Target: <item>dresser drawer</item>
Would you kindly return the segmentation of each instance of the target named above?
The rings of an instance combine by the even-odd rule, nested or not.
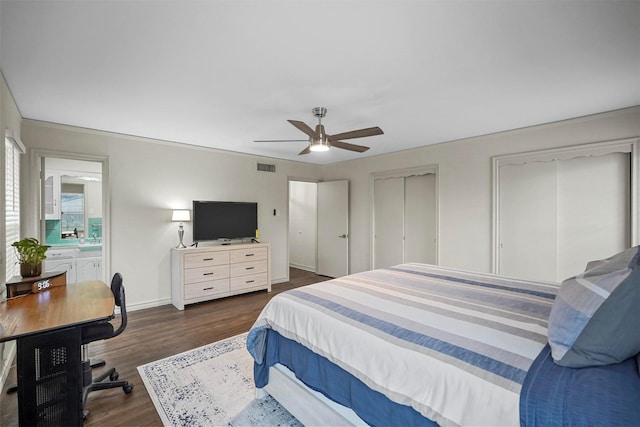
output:
[[[201,267],[197,268],[185,269],[184,272],[184,280],[185,284],[197,283],[200,282],[220,279],[224,279],[229,277],[229,265],[220,265],[222,266]]]
[[[184,256],[184,268],[193,268],[211,266],[223,265],[229,263],[229,251],[221,251],[219,252],[212,252],[202,253],[188,254]]]
[[[238,277],[234,277],[230,278],[230,291],[240,290],[248,288],[261,287],[267,287],[267,281],[268,276],[266,272],[263,273],[255,274]]]
[[[184,296],[185,300],[210,296],[228,292],[229,290],[229,278],[207,281],[195,284],[186,285],[184,288]]]
[[[251,248],[232,250],[230,252],[230,263],[234,263],[251,261],[260,260],[267,260],[268,256],[267,247],[260,247],[258,248]]]
[[[230,265],[230,276],[233,277],[242,276],[267,272],[268,268],[266,260],[252,260],[252,261],[233,264]]]
[[[264,289],[271,292],[271,266],[269,261],[271,256],[270,247],[268,243],[249,244],[235,244],[171,249],[171,302],[179,310],[183,310],[186,305]]]

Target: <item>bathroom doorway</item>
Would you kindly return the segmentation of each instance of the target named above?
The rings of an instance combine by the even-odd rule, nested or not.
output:
[[[34,184],[39,186],[33,205],[38,206],[39,235],[41,241],[50,246],[44,264],[44,271],[67,270],[67,283],[88,280],[101,280],[106,282],[110,271],[109,242],[109,217],[108,158],[100,156],[90,156],[42,151],[34,151],[32,159]]]

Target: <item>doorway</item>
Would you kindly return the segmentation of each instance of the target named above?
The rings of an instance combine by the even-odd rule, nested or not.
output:
[[[75,243],[83,244],[88,243],[96,244],[102,242],[102,163],[88,161],[46,157],[43,158],[44,182],[45,245],[66,246]]]
[[[313,272],[317,274],[332,277],[339,277],[349,274],[349,184],[347,180],[319,182],[299,181],[291,179],[289,183],[289,266]]]
[[[317,268],[317,182],[293,181],[289,181],[289,267],[307,271],[315,273]]]
[[[77,155],[70,153],[60,153],[41,150],[34,150],[31,154],[31,181],[34,188],[32,201],[37,217],[40,241],[50,246],[44,264],[45,271],[66,270],[68,283],[87,280],[99,280],[106,281],[109,271],[110,260],[109,253],[109,213],[108,158],[101,156]]]

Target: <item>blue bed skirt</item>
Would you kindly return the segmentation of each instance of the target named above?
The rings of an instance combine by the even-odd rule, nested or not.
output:
[[[640,426],[640,378],[635,358],[631,358],[621,363],[612,365],[574,369],[559,366],[553,362],[548,344],[535,360],[529,370],[522,389],[520,403],[520,421],[522,426],[547,426],[551,427],[574,426]]]
[[[424,417],[414,409],[408,406],[395,403],[382,394],[369,388],[361,381],[327,359],[314,353],[297,342],[287,339],[271,329],[267,329],[266,346],[267,350],[263,364],[254,363],[254,379],[257,387],[262,388],[268,383],[268,368],[279,362],[295,373],[297,378],[310,388],[321,393],[330,399],[342,405],[350,408],[363,420],[371,426],[388,426],[392,420],[393,425],[412,426],[438,426],[434,422]]]
[[[543,426],[547,427],[582,426],[640,426],[640,377],[635,357],[615,365],[574,369],[560,366],[553,362],[549,346],[546,345],[531,366],[523,384],[520,400],[520,422],[523,427]],[[267,329],[265,360],[263,364],[254,363],[254,377],[256,386],[260,388],[268,384],[268,369],[278,362],[296,373],[296,377],[312,389],[320,392],[330,399],[350,408],[369,425],[378,426],[398,425],[407,426],[438,426],[435,422],[425,418],[411,407],[394,403],[381,393],[372,390],[359,380],[327,359],[311,351],[297,342],[287,339],[271,329]]]

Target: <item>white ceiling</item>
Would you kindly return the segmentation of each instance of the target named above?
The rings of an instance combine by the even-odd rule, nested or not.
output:
[[[199,1],[178,0],[170,1],[4,1],[0,2],[0,65],[17,104],[25,118],[319,164],[330,163],[640,105],[640,1],[397,1],[317,1],[313,0]],[[384,135],[346,141],[372,147],[363,155],[334,148],[329,152],[298,156],[306,142],[255,143],[254,139],[305,139],[304,135],[285,120],[294,119],[315,126],[312,107],[328,107],[324,123],[329,134],[380,125]]]

